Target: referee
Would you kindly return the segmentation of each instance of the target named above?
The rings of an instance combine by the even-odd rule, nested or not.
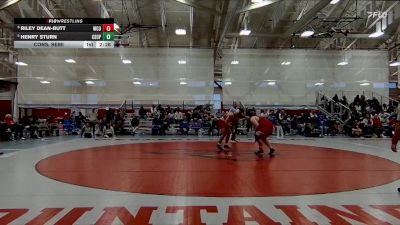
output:
[[[237,142],[236,137],[236,135],[238,131],[239,120],[238,115],[240,111],[239,108],[240,107],[239,103],[234,103],[232,107],[230,108],[229,112],[234,114],[234,120],[232,126],[232,130],[231,141],[236,142]]]

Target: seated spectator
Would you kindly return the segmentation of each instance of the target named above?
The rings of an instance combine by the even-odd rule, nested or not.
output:
[[[144,118],[146,115],[146,111],[142,105],[139,110],[139,114],[140,118]]]
[[[111,125],[110,123],[107,123],[105,127],[103,129],[104,138],[108,138],[115,137],[115,134],[114,129]]]
[[[101,137],[105,136],[103,134],[103,129],[102,131],[101,126],[100,124],[96,124],[95,127],[95,134],[94,132],[95,137]]]
[[[5,117],[4,122],[6,130],[7,135],[9,135],[9,139],[11,139],[15,140],[23,137],[23,128],[20,124],[15,122],[11,114],[6,114]]]
[[[350,136],[355,137],[360,137],[362,134],[362,130],[359,126],[359,123],[356,123],[352,128],[352,135]]]
[[[183,134],[187,135],[189,132],[189,127],[190,129],[189,123],[185,118],[180,124],[180,130],[181,134]]]
[[[136,116],[132,118],[131,122],[132,130],[132,134],[136,134],[136,130],[138,129],[140,122],[138,117]]]
[[[89,122],[86,122],[84,126],[82,128],[81,133],[81,137],[89,138],[93,138],[94,137],[93,130],[93,129]]]
[[[383,126],[382,125],[381,120],[378,115],[379,114],[375,114],[372,118],[372,124],[373,132],[378,138],[382,137],[383,130]]]
[[[194,119],[193,119],[190,126],[195,132],[195,134],[198,134],[198,132],[201,128],[201,124],[199,120],[196,118]]]

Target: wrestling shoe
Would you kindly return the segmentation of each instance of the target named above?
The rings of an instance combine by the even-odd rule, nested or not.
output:
[[[262,150],[258,150],[260,151],[255,152],[255,155],[259,156],[257,157],[262,157],[264,153],[264,151]]]
[[[393,144],[391,145],[391,149],[393,152],[397,152],[397,146]]]
[[[275,149],[271,148],[268,154],[271,156],[273,156],[275,151]]]
[[[223,151],[224,151],[224,150],[221,144],[218,143],[217,145],[218,151],[217,152],[219,153]]]

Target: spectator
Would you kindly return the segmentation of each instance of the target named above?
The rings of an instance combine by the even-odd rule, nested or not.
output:
[[[336,93],[332,99],[335,103],[338,103],[339,102],[339,98],[337,94]]]
[[[381,120],[378,115],[379,114],[375,114],[372,118],[372,123],[373,133],[379,138],[383,137],[382,136],[383,128],[381,121]]]
[[[346,96],[342,96],[342,98],[340,102],[342,104],[346,106],[348,106],[348,102]]]
[[[146,114],[146,112],[143,106],[141,106],[139,110],[139,114],[140,118],[144,118]]]
[[[108,138],[115,137],[115,134],[114,129],[111,125],[110,123],[107,123],[105,127],[103,129],[103,133],[105,138]]]
[[[81,133],[81,137],[89,138],[93,138],[94,136],[93,129],[88,121],[83,127]]]
[[[150,113],[153,115],[157,110],[156,106],[154,105],[153,104],[150,110]]]

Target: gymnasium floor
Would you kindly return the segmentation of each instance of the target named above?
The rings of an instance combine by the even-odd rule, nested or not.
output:
[[[292,224],[400,224],[400,196],[396,189],[400,186],[400,155],[390,151],[390,139],[352,139],[341,137],[272,139],[278,154],[272,158],[265,156],[262,160],[253,155],[257,147],[250,137],[240,137],[239,143],[234,143],[232,157],[215,153],[216,138],[189,136],[148,137],[120,137],[114,140],[91,140],[65,136],[47,139],[0,143],[0,147],[6,154],[0,156],[0,224],[59,224],[223,224]]]

